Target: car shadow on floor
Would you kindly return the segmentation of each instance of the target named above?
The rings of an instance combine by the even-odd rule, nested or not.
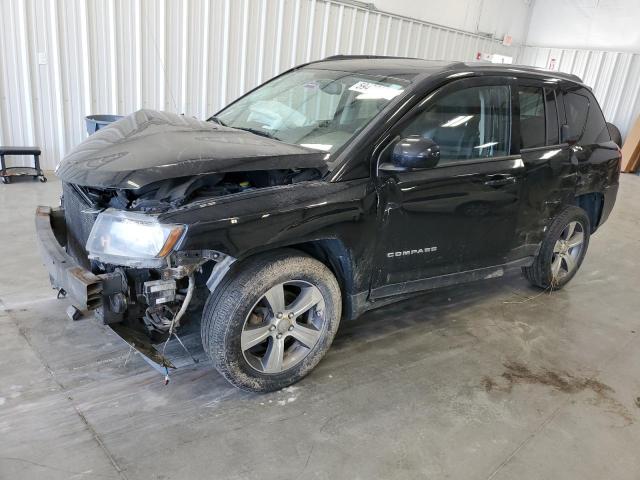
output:
[[[369,311],[355,320],[343,322],[331,348],[338,349],[357,341],[369,342],[392,331],[400,332],[408,328],[412,329],[412,334],[419,334],[414,329],[446,328],[448,320],[461,318],[465,321],[474,320],[468,315],[460,315],[480,305],[484,308],[501,307],[505,301],[523,302],[543,292],[531,286],[514,271],[501,278],[436,289]]]

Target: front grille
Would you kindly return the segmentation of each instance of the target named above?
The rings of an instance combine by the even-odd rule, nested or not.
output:
[[[96,218],[97,213],[93,213],[96,209],[85,201],[82,196],[71,183],[63,183],[63,205],[65,213],[65,219],[67,230],[67,252],[87,269],[91,266],[85,246],[90,233]]]

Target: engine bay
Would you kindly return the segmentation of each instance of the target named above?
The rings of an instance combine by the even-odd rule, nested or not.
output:
[[[147,213],[162,213],[194,201],[229,195],[241,192],[280,185],[288,185],[320,178],[321,174],[318,169],[309,168],[303,169],[261,170],[241,172],[217,173],[167,179],[150,184],[138,189],[97,188],[74,185],[75,189],[84,197],[85,202],[95,208],[113,208],[121,210],[129,210]]]

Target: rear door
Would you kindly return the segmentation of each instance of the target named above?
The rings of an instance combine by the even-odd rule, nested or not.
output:
[[[565,123],[564,113],[559,96],[560,91],[555,82],[547,82],[531,79],[521,79],[517,82],[514,106],[514,130],[515,142],[526,171],[526,179],[523,184],[521,210],[517,232],[517,240],[521,256],[530,256],[535,254],[549,223],[568,203],[572,203],[575,195],[577,167],[573,159],[573,151],[567,143],[563,143],[560,138],[560,126]]]

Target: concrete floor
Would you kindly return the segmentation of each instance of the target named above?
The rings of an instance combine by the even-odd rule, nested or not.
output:
[[[640,253],[640,178],[624,175],[617,205],[610,220],[593,239],[581,271],[565,290],[548,294],[532,289],[518,276],[438,291],[412,301],[381,309],[342,327],[329,354],[312,374],[296,386],[268,395],[245,394],[231,387],[205,362],[176,372],[169,387],[135,354],[128,358],[128,348],[108,329],[89,319],[73,323],[64,314],[67,301],[55,299],[36,251],[32,214],[36,204],[56,204],[59,186],[58,182],[0,185],[0,243],[3,255],[0,285],[0,478],[241,479],[377,479],[640,479]]]

